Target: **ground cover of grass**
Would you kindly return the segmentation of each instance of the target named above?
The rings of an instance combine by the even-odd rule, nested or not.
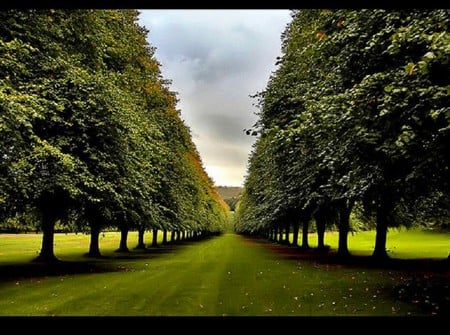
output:
[[[430,315],[448,313],[441,308],[448,305],[448,287],[440,287],[439,295],[444,305],[438,305],[431,297],[428,305],[424,302],[427,293],[423,281],[414,288],[417,279],[431,280],[437,278],[445,284],[449,277],[448,267],[433,269],[369,266],[363,261],[356,264],[344,264],[328,261],[325,256],[315,257],[314,253],[303,253],[291,247],[279,246],[264,240],[245,237],[230,233],[196,242],[186,242],[144,250],[131,250],[138,240],[135,233],[130,234],[129,241],[130,253],[115,253],[119,240],[119,233],[105,233],[99,243],[104,258],[90,259],[83,256],[88,247],[89,236],[81,234],[57,234],[55,238],[55,253],[62,262],[50,266],[31,262],[40,249],[40,234],[0,235],[0,315],[5,316],[181,316],[381,316]],[[448,235],[411,231],[401,231],[397,234],[390,232],[388,247],[393,253],[406,259],[422,255],[426,257],[446,257],[448,250]],[[355,254],[370,254],[373,232],[350,237],[350,249]],[[335,237],[331,232],[326,238],[326,243],[330,245]],[[421,291],[420,296],[411,295],[410,288]],[[148,244],[151,238],[145,237]]]

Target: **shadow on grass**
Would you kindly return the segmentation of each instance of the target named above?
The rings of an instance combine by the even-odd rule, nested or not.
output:
[[[115,265],[93,260],[85,261],[60,261],[62,260],[49,263],[35,262],[15,264],[0,265],[0,282],[5,282],[10,281],[27,279],[36,277],[57,276],[76,274],[99,273],[120,271]]]
[[[195,243],[201,243],[213,237],[207,237],[201,240],[191,241],[179,241],[165,245],[158,245],[158,247],[151,247],[144,249],[132,249],[127,252],[107,252],[97,257],[93,257],[86,255],[80,255],[77,260],[63,260],[59,259],[51,262],[41,262],[35,259],[27,263],[17,263],[0,264],[0,283],[11,281],[50,276],[59,276],[79,274],[90,274],[113,272],[126,272],[130,270],[130,267],[124,266],[123,261],[144,260],[149,260],[180,252],[186,247]]]
[[[148,246],[144,249],[140,248],[139,249],[133,248],[128,251],[114,251],[114,255],[110,255],[102,256],[102,258],[109,259],[127,259],[131,260],[136,259],[149,259],[157,257],[163,255],[178,252],[184,248],[188,246],[204,242],[215,237],[216,236],[207,236],[200,240],[190,240],[176,241],[163,245],[159,244],[157,247]]]
[[[306,262],[318,269],[323,268],[327,270],[347,268],[358,270],[372,269],[386,272],[389,276],[397,278],[391,289],[391,295],[396,299],[413,304],[432,315],[439,315],[443,316],[450,315],[450,262],[448,258],[444,259],[400,259],[396,258],[376,259],[370,256],[350,255],[346,257],[339,257],[336,250],[328,248],[321,250],[315,248],[305,249],[284,244],[277,244],[260,237],[248,236],[243,236],[245,242],[251,244],[258,245],[278,255],[282,258]]]
[[[325,248],[325,250],[320,250],[316,248],[304,249],[284,244],[278,244],[259,237],[249,236],[242,236],[246,241],[252,244],[257,244],[271,251],[276,253],[281,257],[287,259],[302,260],[314,262],[318,264],[342,266],[372,269],[396,270],[410,272],[433,272],[450,275],[450,262],[447,258],[443,259],[428,259],[424,258],[416,259],[400,259],[396,258],[376,259],[370,256],[350,255],[347,257],[338,257],[336,249]]]

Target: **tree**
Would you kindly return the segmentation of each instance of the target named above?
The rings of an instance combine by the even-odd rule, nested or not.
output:
[[[91,231],[90,256],[100,256],[99,235],[103,227],[118,226],[122,233],[120,249],[127,250],[127,234],[130,229],[139,229],[142,244],[146,228],[183,231],[187,229],[205,232],[221,232],[227,214],[203,168],[187,128],[182,122],[176,109],[176,94],[168,89],[170,82],[162,77],[159,64],[154,57],[154,49],[146,40],[147,30],[137,24],[139,12],[135,10],[12,10],[0,14],[1,57],[0,98],[0,153],[2,157],[0,164],[0,203],[7,205],[0,215],[7,217],[35,211],[41,218],[41,225],[44,233],[40,259],[47,261],[54,260],[53,245],[54,226],[57,221],[65,223],[69,214],[78,220],[79,227],[88,226]]]
[[[348,255],[347,238],[350,214],[355,202],[363,204],[366,216],[377,218],[377,234],[374,258],[387,257],[385,246],[387,227],[406,223],[404,214],[413,212],[418,199],[433,197],[439,192],[448,195],[448,149],[444,143],[448,143],[448,119],[444,115],[448,109],[448,53],[448,10],[406,11],[366,10],[300,10],[292,12],[293,19],[282,36],[282,56],[278,61],[279,68],[270,78],[266,89],[259,94],[260,118],[257,124],[259,134],[270,138],[269,142],[259,141],[253,155],[261,151],[259,167],[249,167],[248,185],[253,179],[252,173],[269,175],[272,181],[259,201],[248,202],[239,208],[248,211],[254,206],[263,210],[259,217],[274,216],[273,206],[260,201],[272,201],[284,214],[293,209],[315,213],[321,222],[321,212],[326,209],[331,214],[330,221],[338,223],[340,233],[338,254]],[[258,146],[266,145],[263,151]],[[279,191],[285,198],[276,195]]]

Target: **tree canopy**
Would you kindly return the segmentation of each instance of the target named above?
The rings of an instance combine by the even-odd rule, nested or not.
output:
[[[292,19],[282,36],[282,56],[277,60],[278,67],[269,80],[266,89],[257,95],[260,112],[256,127],[259,137],[250,159],[243,197],[237,215],[237,230],[243,232],[262,232],[270,228],[290,225],[301,216],[306,220],[325,217],[320,213],[325,210],[328,224],[337,223],[342,236],[343,255],[347,253],[345,239],[348,230],[350,213],[355,203],[361,215],[376,222],[377,233],[374,257],[387,257],[385,246],[387,227],[402,224],[417,224],[425,221],[437,223],[436,215],[432,218],[423,203],[446,205],[449,193],[449,129],[450,117],[449,10],[393,10],[305,9],[292,11]]]
[[[183,230],[201,233],[216,233],[222,231],[227,220],[227,207],[220,198],[211,180],[206,174],[188,128],[181,119],[176,106],[176,93],[170,90],[170,81],[162,77],[159,64],[154,55],[154,48],[147,41],[147,30],[137,23],[139,12],[134,10],[8,10],[0,13],[0,191],[1,217],[5,220],[31,214],[38,216],[38,226],[44,233],[40,259],[53,260],[53,232],[56,221],[67,224],[75,222],[78,229],[90,229],[92,236],[90,254],[99,255],[98,234],[102,228],[117,227],[125,231],[142,227],[146,229]]]

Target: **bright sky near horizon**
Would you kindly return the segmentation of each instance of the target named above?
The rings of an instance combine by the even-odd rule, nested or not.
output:
[[[291,19],[289,10],[141,10],[140,23],[149,30],[148,38],[151,45],[156,48],[155,58],[161,63],[161,68],[164,78],[172,81],[171,90],[178,92],[179,101],[177,106],[180,110],[182,118],[190,129],[193,140],[199,152],[206,171],[217,186],[242,186],[246,175],[248,158],[256,137],[246,135],[243,130],[252,126],[257,121],[257,108],[253,105],[257,100],[249,96],[264,89],[272,72],[276,69],[276,57],[281,54],[281,34]]]

